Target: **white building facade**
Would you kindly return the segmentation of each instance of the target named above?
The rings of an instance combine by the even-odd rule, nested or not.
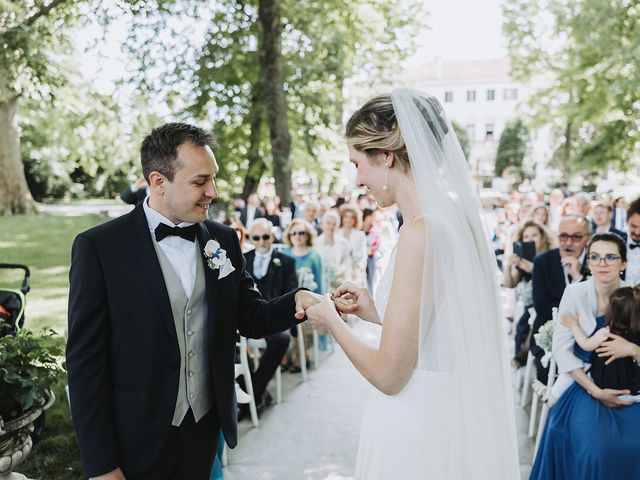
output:
[[[475,178],[489,180],[494,176],[495,158],[500,137],[507,123],[522,115],[528,96],[528,91],[524,85],[512,79],[510,75],[510,63],[507,58],[484,60],[444,61],[437,58],[430,62],[401,74],[401,84],[418,89],[433,95],[439,99],[450,119],[455,121],[467,131],[470,144],[469,163]],[[550,130],[546,128],[531,132],[527,155],[524,162],[525,166],[535,170],[537,183],[542,186],[548,182],[554,173],[545,168],[549,161],[553,151],[551,141]]]

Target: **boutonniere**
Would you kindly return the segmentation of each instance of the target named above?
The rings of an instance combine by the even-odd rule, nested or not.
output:
[[[226,263],[227,259],[226,251],[220,247],[220,245],[217,241],[213,240],[209,240],[206,244],[204,250],[204,254],[207,258],[207,263],[209,267],[213,270],[218,269]]]
[[[274,258],[273,261],[274,266],[278,267],[281,266],[281,260],[278,258]]]
[[[207,264],[211,270],[220,270],[219,277],[220,280],[235,270],[230,260],[227,256],[226,252],[216,240],[209,240],[204,247],[204,254],[207,259]]]

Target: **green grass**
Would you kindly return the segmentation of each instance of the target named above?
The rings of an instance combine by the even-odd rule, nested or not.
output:
[[[52,328],[61,335],[66,325],[68,286],[68,275],[70,263],[70,251],[74,237],[80,232],[105,221],[107,217],[94,215],[74,216],[42,215],[0,217],[0,263],[25,263],[31,270],[31,290],[27,296],[26,318],[25,327],[38,334],[43,328]],[[65,392],[66,376],[62,375],[58,385],[54,390],[56,402],[46,413],[45,430],[41,439],[17,470],[30,478],[51,480],[71,480],[82,479],[80,459]],[[0,271],[0,288],[19,288],[22,278],[21,271]],[[65,342],[60,336],[56,341]]]

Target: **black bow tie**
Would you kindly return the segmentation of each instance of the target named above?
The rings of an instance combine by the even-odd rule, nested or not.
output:
[[[178,236],[188,241],[195,242],[198,224],[194,224],[186,227],[171,227],[163,223],[160,223],[153,233],[155,233],[156,241],[160,242],[160,241],[169,236]]]
[[[632,250],[638,247],[640,247],[640,243],[630,243],[629,246],[631,250],[632,248]]]

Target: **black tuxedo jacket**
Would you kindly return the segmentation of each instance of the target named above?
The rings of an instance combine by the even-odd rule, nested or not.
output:
[[[248,207],[247,205],[240,210],[240,219],[242,223],[245,227],[248,227],[247,223]],[[254,220],[255,219],[264,217],[264,212],[262,208],[258,207],[255,212]]]
[[[128,475],[137,475],[155,462],[169,434],[178,391],[180,356],[170,301],[142,205],[140,203],[132,212],[82,233],[74,240],[70,273],[69,324],[67,351],[67,364],[72,416],[85,473],[89,477],[101,475],[119,467]],[[216,239],[226,251],[236,270],[220,280],[219,271],[210,269],[203,254],[200,259],[205,266],[208,313],[206,334],[212,345],[210,358],[214,393],[214,409],[228,445],[233,448],[237,443],[237,411],[234,387],[234,371],[236,330],[246,337],[259,338],[295,326],[295,291],[268,302],[262,299],[245,267],[245,263],[235,231],[218,223],[207,221],[201,223],[197,236],[201,252],[208,239]]]
[[[295,259],[289,256],[283,254],[275,250],[273,250],[270,262],[265,276],[261,282],[262,286],[259,291],[265,299],[272,299],[292,290],[296,289],[298,283],[295,268]],[[251,250],[245,254],[246,264],[246,269],[251,276],[255,276],[253,268],[255,257],[255,251]]]
[[[533,295],[534,307],[536,311],[536,317],[533,327],[533,333],[536,333],[542,325],[552,318],[552,311],[553,307],[558,307],[566,286],[564,272],[561,263],[561,258],[559,248],[555,248],[537,255],[534,259],[534,263],[532,275],[533,287]],[[531,347],[532,353],[539,354],[541,350],[535,343],[535,339],[532,336],[531,343]],[[586,266],[586,256],[585,261],[581,267],[581,272],[583,276],[583,280],[589,276],[589,272]]]

